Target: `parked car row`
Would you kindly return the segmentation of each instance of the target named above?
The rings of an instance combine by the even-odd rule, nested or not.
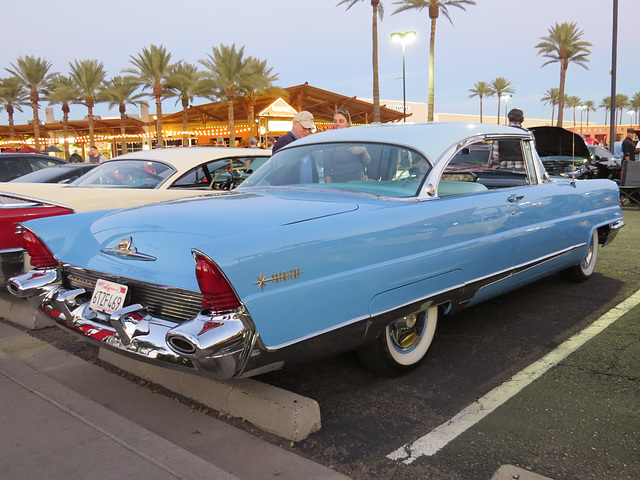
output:
[[[64,160],[46,155],[30,153],[0,153],[0,182],[7,182],[24,175],[44,168],[56,165],[66,164],[67,162]]]
[[[0,184],[0,283],[4,283],[11,276],[22,272],[22,240],[15,227],[16,223],[34,218],[97,210],[124,208],[166,200],[198,195],[205,195],[212,191],[231,189],[243,181],[249,174],[269,157],[269,151],[255,149],[198,147],[149,150],[121,155],[98,165],[83,164],[82,168],[89,168],[88,172],[70,183],[27,183],[15,181]],[[45,168],[33,173],[43,175],[59,175],[57,166],[55,172]],[[77,167],[79,164],[65,164],[58,167]],[[42,176],[36,176],[35,181],[42,180]]]
[[[385,374],[398,375],[415,368],[426,356],[442,317],[558,272],[579,283],[593,276],[599,249],[612,241],[623,224],[618,185],[607,179],[576,180],[575,169],[560,168],[558,176],[549,176],[537,150],[534,132],[504,126],[432,123],[361,126],[324,132],[300,139],[281,149],[234,190],[216,189],[223,174],[172,167],[165,158],[150,158],[133,173],[97,168],[86,176],[95,180],[81,190],[86,197],[95,185],[106,186],[102,207],[109,209],[30,220],[19,227],[30,270],[9,280],[9,292],[28,299],[54,324],[102,347],[148,362],[225,379],[256,375],[294,362],[355,350],[364,364]],[[121,210],[117,197],[109,188],[116,186],[138,189],[179,187],[181,179],[188,188],[211,187],[217,192]],[[506,168],[500,156],[519,151]]]

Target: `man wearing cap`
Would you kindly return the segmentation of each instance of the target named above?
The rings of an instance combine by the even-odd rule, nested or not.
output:
[[[628,160],[635,161],[635,145],[633,139],[635,132],[634,128],[627,128],[627,134],[626,138],[622,141],[622,154],[624,160]]]
[[[292,130],[278,139],[272,148],[272,154],[275,154],[279,149],[300,138],[309,135],[314,128],[315,128],[313,115],[307,111],[301,111],[294,116]]]

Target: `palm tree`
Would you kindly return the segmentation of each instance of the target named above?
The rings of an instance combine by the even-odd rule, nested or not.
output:
[[[81,96],[81,92],[75,82],[68,77],[58,75],[50,81],[50,92],[47,98],[50,105],[60,104],[62,109],[63,115],[62,125],[63,129],[64,147],[65,159],[69,160],[69,146],[67,141],[69,126],[70,103],[76,103]]]
[[[373,123],[380,123],[380,103],[379,80],[378,38],[378,15],[383,20],[384,11],[382,3],[378,0],[369,0],[372,8],[372,55],[373,77]],[[366,0],[341,0],[336,6],[347,4],[346,10],[349,10],[352,6],[361,1],[368,1]]]
[[[155,98],[156,106],[156,129],[157,147],[163,147],[162,122],[162,101],[171,89],[168,85],[167,79],[174,65],[170,63],[171,59],[171,55],[163,45],[157,46],[152,44],[149,48],[144,47],[141,53],[136,57],[130,55],[130,62],[136,68],[124,69],[123,72],[132,74],[137,76],[145,88],[149,88],[153,91],[148,96]]]
[[[579,97],[575,96],[567,96],[565,100],[565,105],[567,109],[571,108],[573,112],[573,125],[575,128],[576,124],[576,108],[582,105],[582,101]]]
[[[623,119],[623,115],[625,110],[629,107],[630,101],[629,97],[625,94],[616,94],[616,101],[615,99],[616,110],[618,114],[618,119],[617,124],[622,125],[625,123]]]
[[[234,102],[239,91],[249,84],[250,77],[252,72],[248,63],[244,56],[244,46],[237,50],[235,44],[228,46],[221,44],[220,47],[213,47],[213,54],[208,54],[207,59],[198,61],[209,70],[208,75],[216,87],[220,92],[220,96],[226,98],[228,106],[229,135],[229,146],[235,145],[235,133]]]
[[[632,98],[630,104],[630,108],[632,108],[634,112],[635,110],[636,121],[636,125],[639,125],[639,129],[640,127],[640,92],[636,92]]]
[[[456,7],[466,11],[465,5],[476,5],[475,0],[399,0],[393,3],[401,6],[393,12],[393,15],[403,11],[416,10],[420,11],[427,9],[431,23],[430,36],[429,65],[428,113],[427,121],[433,121],[434,117],[434,67],[436,21],[441,12],[450,22],[453,26],[448,7]]]
[[[559,89],[554,87],[547,90],[541,99],[545,105],[550,104],[552,105],[552,111],[551,122],[552,124],[555,114],[555,108],[558,104],[559,96]]]
[[[604,125],[608,124],[607,123],[607,120],[609,116],[609,112],[611,109],[611,98],[612,97],[608,96],[604,98],[603,98],[599,106],[599,108],[604,108],[605,110],[605,120]]]
[[[109,109],[113,108],[117,106],[120,114],[120,131],[122,139],[121,145],[123,154],[128,152],[126,137],[126,108],[127,104],[134,106],[138,105],[140,100],[146,95],[136,92],[140,86],[140,82],[136,77],[130,76],[115,76],[104,83],[103,88],[100,93],[100,98],[109,103]]]
[[[22,112],[22,106],[28,105],[28,95],[25,89],[15,77],[9,77],[0,79],[0,110],[5,109],[8,115],[10,138],[15,139],[14,118],[14,114],[16,110]]]
[[[18,58],[15,65],[11,62],[12,69],[5,69],[17,79],[18,83],[26,89],[29,93],[29,100],[33,109],[33,122],[35,149],[40,151],[40,131],[39,106],[40,94],[48,94],[48,84],[55,74],[49,72],[52,64],[45,59],[38,57],[26,56]]]
[[[511,95],[515,94],[515,89],[511,85],[510,81],[503,77],[498,77],[493,79],[490,86],[494,92],[497,97],[498,101],[498,107],[497,124],[500,125],[500,115],[501,99],[503,96],[508,94]]]
[[[495,92],[491,86],[487,82],[481,81],[475,83],[473,88],[468,91],[472,94],[467,97],[469,98],[478,97],[480,102],[480,123],[483,123],[483,97],[491,97]]]
[[[267,60],[262,60],[252,57],[248,57],[247,61],[247,65],[251,73],[248,78],[249,82],[244,89],[244,97],[248,104],[248,122],[251,129],[251,136],[257,137],[255,119],[255,106],[258,95],[268,95],[274,97],[280,97],[289,95],[286,91],[278,87],[274,86],[273,82],[278,80],[277,74],[272,74],[272,68],[267,68]]]
[[[590,112],[596,112],[597,110],[595,105],[595,101],[591,100],[585,100],[583,103],[584,110],[585,110],[587,115],[586,120],[586,124],[589,125],[589,118]]]
[[[588,70],[586,64],[589,60],[588,55],[592,52],[587,48],[593,45],[580,39],[584,35],[584,30],[579,30],[575,22],[564,22],[548,29],[549,35],[545,37],[540,37],[542,41],[535,46],[538,50],[537,54],[549,59],[542,67],[552,63],[560,63],[559,107],[558,114],[557,126],[562,127],[563,125],[564,96],[567,70],[570,63],[575,63]]]
[[[198,71],[197,66],[186,61],[174,66],[167,78],[168,84],[172,87],[171,91],[167,93],[166,97],[177,97],[176,106],[180,101],[182,108],[182,128],[183,132],[182,139],[183,146],[189,146],[189,139],[187,134],[188,126],[188,112],[189,104],[193,101],[194,97],[201,96],[205,97],[210,93],[210,89],[203,80],[205,75],[204,72]]]
[[[89,60],[76,60],[70,64],[70,78],[78,88],[80,94],[78,103],[86,106],[88,110],[89,142],[90,145],[95,145],[95,122],[93,114],[93,109],[98,99],[98,93],[102,87],[106,74],[103,63],[96,60],[91,59]]]

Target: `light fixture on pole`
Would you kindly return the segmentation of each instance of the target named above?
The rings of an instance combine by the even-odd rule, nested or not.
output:
[[[400,43],[402,47],[402,61],[403,73],[402,77],[403,83],[403,121],[406,122],[406,81],[405,58],[405,46],[412,42],[416,39],[416,34],[414,31],[402,32],[404,33],[397,32],[390,35],[392,43]]]
[[[508,125],[507,110],[508,112],[508,102],[512,95],[506,94],[502,97],[504,99],[505,105],[505,116],[504,114],[505,120],[505,125]]]

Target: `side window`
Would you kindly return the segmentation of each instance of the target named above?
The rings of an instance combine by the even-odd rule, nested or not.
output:
[[[6,158],[1,160],[0,177],[0,181],[8,181],[18,177],[26,173],[23,167],[22,161],[17,158]]]
[[[199,188],[208,187],[211,180],[208,176],[208,172],[205,168],[205,165],[200,165],[184,174],[172,184],[170,188]]]
[[[480,141],[466,146],[458,151],[450,161],[443,173],[438,189],[438,197],[484,192],[489,190],[522,186],[535,183],[535,173],[529,144],[519,139],[506,138],[502,139]]]

